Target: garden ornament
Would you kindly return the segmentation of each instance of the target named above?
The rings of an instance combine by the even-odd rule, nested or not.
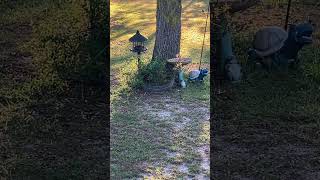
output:
[[[249,49],[248,54],[250,59],[260,63],[269,70],[274,66],[283,70],[283,68],[287,68],[289,64],[298,64],[299,62],[297,58],[298,53],[304,46],[313,43],[312,37],[313,29],[313,25],[309,22],[297,25],[291,24],[290,23],[288,32],[281,28],[276,26],[266,27],[259,30],[256,34],[254,38],[253,44],[253,48]]]
[[[207,69],[202,69],[198,70],[192,70],[189,74],[189,80],[192,81],[199,81],[199,82],[203,81],[204,77],[208,75],[209,73]]]
[[[186,83],[184,79],[184,74],[182,66],[183,68],[183,66],[188,64],[192,62],[191,58],[181,58],[179,54],[178,55],[177,53],[176,58],[168,59],[167,61],[168,63],[173,65],[177,68],[178,72],[178,77],[179,83],[182,88],[185,88],[186,87]]]
[[[229,80],[232,82],[239,82],[241,80],[242,76],[241,67],[237,60],[236,60],[235,56],[231,56],[228,60],[228,62],[225,66],[225,71]]]
[[[221,67],[220,67],[222,71],[220,72],[224,72],[224,76],[229,80],[232,82],[237,82],[241,80],[242,76],[241,67],[236,58],[233,52],[232,47],[232,36],[230,32],[226,31],[225,31],[222,36],[221,43],[222,48],[221,49]]]
[[[202,82],[204,77],[208,75],[209,73],[207,69],[201,69],[202,60],[204,47],[205,43],[205,39],[207,30],[208,20],[210,11],[210,7],[209,5],[207,11],[206,16],[206,20],[204,33],[203,38],[201,50],[200,57],[199,69],[197,70],[192,70],[189,74],[189,80],[191,81],[195,81]],[[203,11],[204,13],[204,10]]]

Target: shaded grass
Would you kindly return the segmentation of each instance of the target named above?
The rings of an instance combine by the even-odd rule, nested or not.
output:
[[[245,177],[258,177],[262,178],[271,177],[302,177],[303,172],[312,171],[306,167],[316,170],[318,166],[310,167],[309,156],[314,156],[309,152],[303,152],[303,150],[299,153],[307,153],[306,157],[292,152],[300,150],[294,148],[291,150],[284,150],[279,146],[295,146],[299,148],[307,147],[316,148],[320,142],[319,121],[320,117],[319,104],[318,85],[306,81],[303,77],[299,77],[299,73],[294,73],[288,78],[280,80],[276,77],[260,77],[256,74],[255,79],[246,82],[236,87],[231,87],[230,92],[226,95],[224,100],[220,97],[216,105],[216,112],[217,118],[214,123],[215,127],[215,137],[222,138],[225,143],[229,143],[238,146],[239,155],[233,155],[224,160],[216,158],[214,168],[218,176],[220,170],[220,178],[229,173],[221,169],[222,167],[228,169],[231,177],[238,173]],[[299,163],[291,164],[291,167],[287,170],[291,172],[296,171],[291,175],[286,174],[280,175],[282,170],[274,166],[286,166],[293,158],[299,159]],[[228,156],[228,153],[222,153],[220,148],[214,152]],[[241,146],[248,148],[248,152],[241,150]],[[231,145],[221,145],[226,148]],[[222,144],[217,145],[213,144],[215,148]],[[240,158],[241,153],[245,158]],[[255,165],[258,159],[260,163]],[[245,156],[248,153],[251,157]],[[314,158],[319,159],[316,155]]]
[[[315,41],[313,45],[307,46],[300,52],[299,57],[302,61],[302,65],[297,69],[291,69],[287,75],[279,73],[268,73],[263,70],[254,69],[248,61],[246,53],[252,42],[252,37],[251,28],[254,29],[255,22],[259,23],[258,19],[252,19],[253,15],[256,17],[256,13],[247,13],[244,18],[252,21],[253,26],[244,33],[240,32],[235,34],[234,50],[242,65],[246,74],[246,78],[242,83],[235,85],[226,84],[223,88],[227,93],[214,97],[214,120],[211,122],[214,127],[212,147],[213,166],[214,168],[213,177],[218,179],[247,178],[274,179],[313,179],[313,172],[319,172],[319,150],[320,140],[319,121],[320,117],[319,90],[320,86],[318,77],[319,67],[319,45],[318,32],[315,32]],[[267,14],[275,17],[275,13],[265,12],[260,12],[259,16],[263,16]],[[264,24],[272,24],[272,20],[277,20],[277,18],[271,19],[267,18]],[[247,22],[235,18],[238,24]],[[299,16],[300,14],[294,12],[294,16]],[[250,10],[255,12],[259,8]]]
[[[140,115],[139,111],[136,110],[136,105],[130,101],[124,106],[127,110],[123,113],[123,108],[116,110],[111,116],[111,140],[111,177],[116,178],[136,178],[138,174],[141,174],[141,165],[145,162],[151,162],[166,155],[160,149],[167,146],[167,132],[162,130],[169,128],[168,125],[151,117]]]
[[[16,159],[8,170],[11,174],[11,178],[15,179],[23,176],[27,179],[48,178],[59,178],[57,179],[72,178],[105,177],[108,169],[106,160],[107,154],[106,133],[106,125],[103,120],[106,116],[106,106],[101,97],[92,97],[83,101],[76,97],[70,97],[70,95],[61,97],[63,99],[49,98],[35,101],[16,109],[13,113],[7,114],[8,125],[5,133],[9,135],[11,144],[10,149],[16,154]]]
[[[33,67],[32,54],[28,48],[23,46],[34,37],[31,33],[34,27],[38,26],[38,22],[47,18],[45,8],[53,6],[49,3],[43,2],[31,8],[18,6],[1,14],[1,19],[10,18],[0,22],[3,23],[0,40],[4,45],[0,49],[3,56],[0,56],[1,63],[0,111],[0,178],[17,179],[81,179],[108,177],[108,167],[107,156],[108,151],[107,142],[107,118],[104,93],[101,87],[94,87],[90,86],[82,87],[78,84],[69,84],[60,89],[60,83],[65,83],[49,77],[36,78],[35,73],[38,70]],[[52,11],[59,10],[52,8]]]

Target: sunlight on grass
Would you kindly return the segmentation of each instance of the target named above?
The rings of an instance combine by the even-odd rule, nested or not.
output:
[[[147,45],[148,50],[142,57],[143,61],[148,62],[151,58],[155,40],[156,22],[156,0],[142,0],[130,1],[112,0],[110,4],[110,10],[111,23],[110,27],[111,31],[110,37],[111,71],[117,72],[114,74],[122,74],[121,69],[129,63],[131,58],[135,58],[135,55],[129,51],[131,45],[128,40],[138,29],[144,36],[149,37],[149,41]],[[181,56],[186,57],[191,57],[194,64],[200,63],[200,55],[204,32],[206,19],[206,14],[202,12],[202,10],[207,11],[207,5],[205,1],[183,0],[182,24],[181,49]],[[209,30],[209,21],[208,24],[202,62],[205,63],[209,63],[209,51],[210,47],[209,42],[210,37]],[[122,75],[119,75],[118,78],[126,78]],[[114,89],[111,91],[118,91]]]
[[[187,84],[187,88],[182,90],[182,98],[186,100],[190,100],[193,101],[198,100],[207,102],[210,101],[210,92],[209,94],[210,88],[210,79],[209,77],[205,77],[204,81],[202,83],[198,82],[190,82]]]
[[[210,123],[209,121],[207,122],[203,124],[202,124],[201,128],[201,132],[199,137],[199,141],[202,143],[207,143],[207,145],[210,141]]]
[[[199,158],[202,158],[194,150],[194,146],[208,139],[209,131],[208,126],[203,127],[198,124],[194,124],[180,133],[171,134],[173,124],[160,121],[158,115],[148,115],[156,112],[150,112],[142,113],[143,109],[135,103],[143,104],[145,100],[144,96],[132,91],[130,84],[137,72],[137,60],[136,55],[129,51],[131,44],[128,39],[138,30],[150,40],[147,43],[148,51],[142,55],[142,61],[149,62],[151,58],[155,41],[156,23],[156,0],[138,0],[134,1],[118,0],[111,0],[111,7],[110,33],[111,55],[111,99],[112,108],[111,129],[111,171],[113,177],[134,178],[132,177],[144,176],[148,179],[174,179],[188,176],[187,173],[180,173],[181,165],[185,166],[187,172],[189,167],[192,173],[198,173],[200,164]],[[202,11],[208,9],[204,1],[190,0],[183,0],[182,28],[181,47],[181,56],[192,58],[194,64],[184,69],[198,69],[197,63],[199,63],[204,30],[205,26],[206,16]],[[179,99],[182,95],[183,101],[186,100],[186,104],[196,101],[202,103],[208,103],[210,82],[207,76],[201,85],[192,83],[188,84],[186,89],[174,89],[173,94]],[[207,27],[207,31],[202,62],[208,67],[209,62],[209,27]],[[174,154],[177,151],[183,151],[180,155],[173,158],[166,156],[166,147]],[[153,104],[153,108],[165,109],[167,104],[160,101]],[[179,111],[173,107],[169,111]],[[197,159],[196,164],[189,162]],[[171,95],[170,99],[175,100]],[[178,121],[175,118],[172,122]],[[185,78],[188,76],[186,71]],[[131,137],[133,133],[135,136]]]

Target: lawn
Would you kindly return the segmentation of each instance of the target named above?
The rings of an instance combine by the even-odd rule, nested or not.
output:
[[[131,45],[128,40],[137,30],[149,39],[147,46],[148,50],[143,56],[143,61],[148,63],[151,57],[155,39],[156,21],[156,1],[143,0],[129,1],[111,0],[111,28],[110,40],[111,50],[111,120],[111,177],[115,179],[146,177],[169,179],[181,177],[209,178],[209,100],[210,96],[209,91],[210,84],[208,76],[203,84],[199,85],[190,83],[186,89],[175,88],[171,91],[160,94],[146,93],[131,88],[128,82],[137,71],[135,55],[128,51]],[[192,57],[192,64],[185,70],[198,69],[206,17],[202,10],[206,11],[207,5],[204,1],[186,0],[183,2],[181,52],[181,57]],[[209,28],[207,31],[203,59],[203,67],[209,68]]]
[[[313,36],[315,40],[313,45],[305,47],[299,56],[303,63],[300,68],[290,70],[286,76],[275,73],[268,73],[263,70],[250,70],[245,54],[251,43],[253,32],[266,25],[284,26],[286,7],[272,8],[260,5],[237,14],[233,18],[233,30],[235,51],[247,73],[246,79],[235,85],[226,84],[222,87],[226,92],[214,97],[215,112],[212,123],[214,131],[212,133],[213,138],[211,149],[213,171],[212,177],[219,179],[319,179],[320,171],[320,129],[319,125],[320,115],[319,91],[320,87],[319,75],[320,69],[320,36],[318,28]],[[309,12],[315,23],[319,25],[320,11],[312,6],[293,4],[290,22],[303,21]]]
[[[96,179],[101,178],[108,179],[108,163],[107,110],[105,91],[101,86],[95,86],[73,83],[56,77],[56,71],[52,70],[51,59],[55,57],[79,53],[79,51],[70,51],[78,48],[80,43],[84,43],[83,33],[87,30],[87,18],[84,9],[78,5],[60,1],[60,7],[57,6],[58,1],[32,1],[33,3],[21,1],[15,1],[10,8],[2,9],[2,2],[0,7],[1,11],[0,18],[0,153],[0,179]],[[59,47],[59,53],[53,51],[54,43],[47,42],[53,37],[64,42],[65,47]],[[82,60],[76,55],[74,59]],[[84,55],[85,51],[80,51]],[[77,36],[81,38],[73,38]],[[59,60],[67,60],[63,58]]]
[[[112,80],[111,85],[119,83],[123,86],[117,86],[117,88],[112,88],[111,93],[114,94],[120,89],[126,85],[125,77],[120,77],[124,74],[119,72],[127,71],[124,69],[130,69],[135,68],[136,56],[130,51],[131,45],[128,40],[138,30],[149,39],[147,47],[148,51],[143,56],[143,61],[148,63],[151,58],[155,39],[156,21],[156,1],[142,1],[144,0],[133,1],[113,0],[110,5],[110,28],[110,38],[111,70],[110,74]],[[191,57],[193,65],[189,67],[198,68],[197,65],[199,62],[202,43],[205,26],[206,14],[202,12],[202,10],[207,11],[207,6],[204,1],[198,0],[183,1],[182,27],[181,48],[181,57]],[[204,64],[203,67],[209,67],[209,51],[210,47],[209,38],[209,27],[208,25],[202,63]]]

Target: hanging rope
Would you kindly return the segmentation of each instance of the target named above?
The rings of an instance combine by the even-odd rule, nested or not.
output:
[[[208,4],[208,10],[206,20],[205,30],[203,40],[201,51],[200,62],[199,67],[199,71],[201,69],[201,65],[202,61],[203,53],[204,46],[206,33],[207,29],[207,24],[210,11],[210,7]]]

